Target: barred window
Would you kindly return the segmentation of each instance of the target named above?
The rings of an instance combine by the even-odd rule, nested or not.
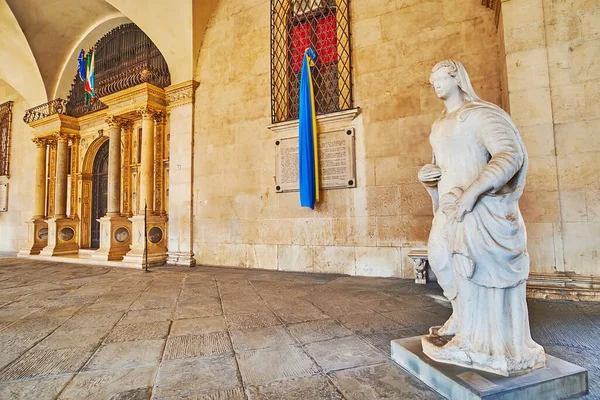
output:
[[[313,69],[313,79],[316,114],[324,114],[352,108],[350,61],[349,12],[349,0],[271,0],[271,78],[272,100],[272,123],[297,119],[299,114],[299,92],[301,68],[306,48],[312,47],[317,55],[316,65]]]
[[[10,141],[12,118],[12,114],[13,100],[0,104],[0,176],[8,176],[9,174]]]

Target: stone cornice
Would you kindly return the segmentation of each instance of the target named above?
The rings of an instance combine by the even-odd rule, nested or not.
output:
[[[191,80],[176,84],[165,88],[165,92],[167,101],[167,108],[170,109],[180,106],[188,104],[193,104],[194,100],[194,95],[195,91],[199,84],[198,82]]]
[[[360,107],[348,110],[327,114],[317,116],[318,131],[322,131],[324,127],[326,132],[329,127],[350,124],[360,112]],[[287,121],[273,124],[268,126],[268,128],[279,135],[287,135],[295,130],[297,136],[297,131],[299,123],[298,119]]]

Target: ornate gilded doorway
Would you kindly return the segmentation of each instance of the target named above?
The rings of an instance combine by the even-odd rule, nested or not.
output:
[[[107,209],[108,191],[108,165],[109,141],[105,141],[99,149],[94,159],[92,181],[92,199],[91,222],[91,243],[90,247],[94,249],[99,248],[100,244],[100,224],[97,220],[106,215]]]

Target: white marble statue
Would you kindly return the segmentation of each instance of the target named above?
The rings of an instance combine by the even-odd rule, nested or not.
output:
[[[529,258],[526,248],[526,229],[517,203],[523,192],[528,162],[527,152],[518,131],[508,114],[494,104],[482,100],[475,94],[464,66],[457,61],[447,60],[439,63],[432,70],[430,81],[438,97],[444,101],[446,109],[433,125],[430,141],[434,154],[432,164],[425,165],[419,172],[419,179],[432,197],[435,212],[428,244],[429,262],[446,297],[451,301],[453,313],[443,326],[430,328],[430,334],[422,338],[423,352],[436,361],[472,368],[507,376],[522,373],[545,366],[545,350],[531,339],[526,299],[525,282],[529,272]]]

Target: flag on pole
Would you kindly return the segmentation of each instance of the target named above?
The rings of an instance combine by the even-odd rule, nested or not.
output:
[[[88,52],[86,59],[86,78],[85,82],[86,82],[85,86],[86,96],[86,105],[90,105],[94,102],[95,94],[95,76],[94,72],[95,54],[93,49]]]
[[[309,207],[313,210],[315,203],[319,201],[319,189],[317,136],[316,113],[312,78],[311,73],[311,67],[315,66],[317,56],[315,52],[311,47],[305,50],[300,79],[299,116],[299,176],[300,202],[302,207]]]
[[[85,53],[83,49],[81,49],[78,59],[78,73],[81,80],[85,82],[86,78],[86,64]]]

